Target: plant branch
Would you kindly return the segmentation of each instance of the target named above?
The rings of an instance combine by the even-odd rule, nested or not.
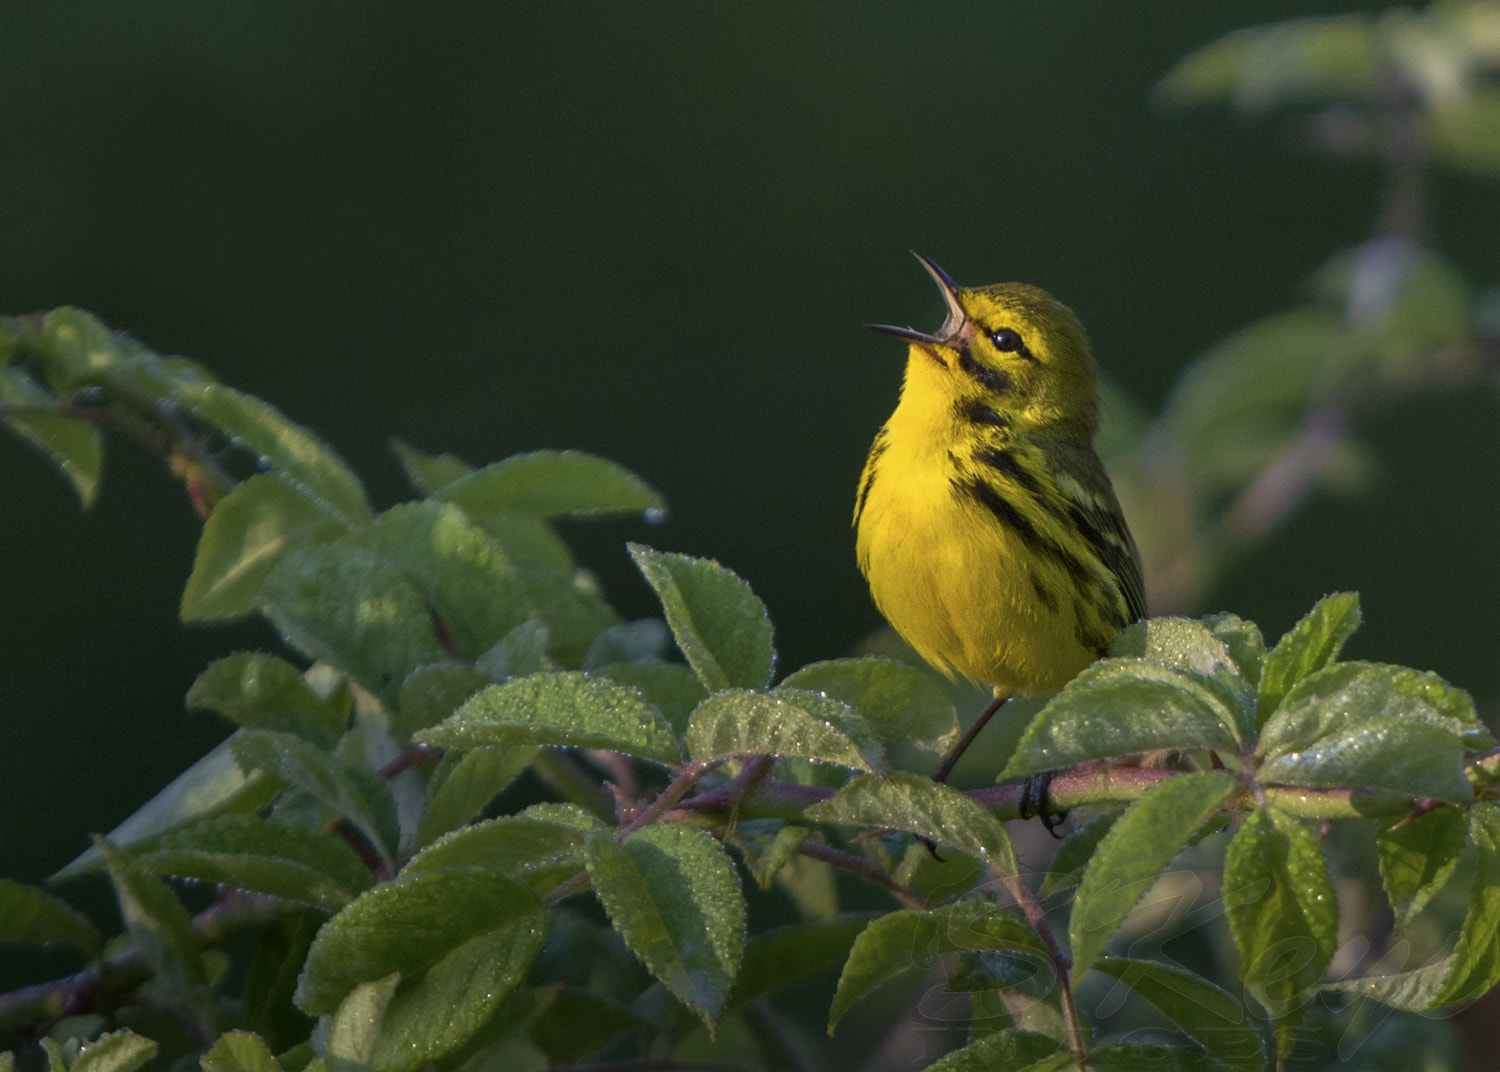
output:
[[[925,911],[932,907],[931,902],[907,887],[903,886],[881,867],[869,860],[817,840],[808,839],[803,841],[798,850],[800,854],[825,862],[856,875],[887,891],[906,907]]]

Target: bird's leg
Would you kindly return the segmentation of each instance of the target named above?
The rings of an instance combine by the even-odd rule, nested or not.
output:
[[[997,692],[991,700],[981,712],[964,736],[943,760],[933,775],[933,780],[940,783],[945,782],[954,767],[987,723],[999,709],[1011,696]]]

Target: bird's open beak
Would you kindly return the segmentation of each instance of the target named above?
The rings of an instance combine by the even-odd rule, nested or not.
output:
[[[965,322],[965,315],[957,295],[961,288],[942,268],[921,253],[913,251],[914,255],[939,285],[948,309],[948,314],[944,323],[936,333],[930,334],[919,332],[912,328],[877,324],[867,325],[874,330],[914,342],[938,345],[945,344],[956,335]]]

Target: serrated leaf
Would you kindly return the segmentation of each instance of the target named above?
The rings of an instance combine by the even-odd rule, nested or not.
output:
[[[196,548],[194,563],[182,596],[180,614],[186,623],[240,617],[252,611],[255,597],[276,565],[292,550],[327,542],[348,530],[345,520],[277,475],[259,472],[239,484],[217,503],[205,523]]]
[[[252,1032],[240,1030],[224,1032],[207,1052],[202,1055],[199,1062],[203,1072],[281,1072],[279,1064],[265,1042]]]
[[[1073,960],[1072,977],[1075,983],[1096,959],[1115,930],[1164,869],[1209,817],[1241,788],[1239,782],[1223,772],[1207,771],[1172,777],[1151,788],[1122,813],[1098,845],[1075,896],[1069,922],[1069,944]]]
[[[200,675],[189,690],[186,700],[188,707],[211,710],[242,727],[290,732],[322,747],[332,747],[344,732],[346,719],[343,713],[328,703],[309,686],[302,672],[281,658],[263,653],[240,652],[215,661]]]
[[[60,899],[40,889],[9,880],[0,879],[0,943],[21,943],[37,945],[56,943],[70,946],[81,951],[92,960],[98,956],[101,946],[100,935],[89,919]]]
[[[1062,840],[1053,856],[1039,893],[1045,897],[1058,890],[1078,884],[1099,843],[1122,813],[1116,811],[1098,815],[1082,826],[1075,829]]]
[[[1382,883],[1393,910],[1398,931],[1404,929],[1451,877],[1467,839],[1469,822],[1465,812],[1455,808],[1436,808],[1414,818],[1387,819],[1375,835]]]
[[[451,482],[434,493],[434,497],[457,505],[478,519],[494,514],[517,514],[543,518],[596,516],[613,513],[641,513],[666,509],[662,496],[638,477],[613,462],[580,451],[543,451],[517,455],[484,467]]]
[[[1224,710],[1234,715],[1230,728],[1241,739],[1253,735],[1254,689],[1247,681],[1232,657],[1225,640],[1206,623],[1172,616],[1136,622],[1121,631],[1109,647],[1112,656],[1143,659],[1179,673],[1200,684],[1217,695]]]
[[[598,668],[596,674],[635,689],[658,708],[676,733],[685,734],[692,712],[708,696],[701,682],[691,668],[681,663],[615,663]]]
[[[164,834],[193,822],[223,814],[238,814],[254,811],[270,802],[283,787],[283,783],[263,772],[245,772],[236,761],[233,750],[236,734],[222,742],[186,770],[107,835],[108,842],[121,850],[140,850],[153,845]],[[54,875],[53,881],[65,881],[99,868],[103,861],[97,847],[91,847]]]
[[[704,760],[747,755],[766,754],[795,757],[867,771],[884,768],[885,762],[878,738],[866,723],[846,705],[818,694],[791,689],[765,693],[736,689],[712,694],[695,708],[686,731],[687,748],[694,759]]]
[[[151,967],[157,983],[169,998],[199,1025],[210,1026],[213,1018],[213,1005],[201,952],[187,911],[169,889],[154,877],[132,866],[129,856],[109,844],[105,839],[95,837],[95,844],[103,856],[131,942]]]
[[[452,454],[433,455],[419,450],[399,438],[392,437],[389,444],[414,488],[424,496],[430,496],[449,484],[473,471],[473,466]]]
[[[932,675],[916,667],[888,658],[869,657],[813,663],[796,671],[781,682],[781,687],[792,687],[825,694],[854,708],[878,733],[888,748],[895,743],[909,743],[933,752],[946,753],[956,740],[958,732],[957,715],[949,693]]]
[[[1259,747],[1264,758],[1258,776],[1263,783],[1328,787],[1364,786],[1389,789],[1403,794],[1466,802],[1474,795],[1462,766],[1465,743],[1471,727],[1442,713],[1424,698],[1424,691],[1440,697],[1441,680],[1400,667],[1352,662],[1336,664],[1303,676],[1288,691],[1262,729]]]
[[[44,407],[56,406],[58,400],[38,385],[19,367],[0,368],[0,405],[38,407],[38,411],[28,414],[12,412],[0,421],[42,452],[72,484],[85,510],[95,501],[99,487],[103,461],[102,435],[97,428],[83,421],[40,411]]]
[[[350,904],[324,926],[313,943],[297,991],[297,1004],[313,1016],[333,1012],[354,988],[400,972],[401,982],[385,1011],[373,1063],[381,1072],[406,1072],[457,1048],[477,1031],[522,978],[541,947],[545,934],[545,915],[530,888],[498,872],[478,869],[425,871],[374,887]]]
[[[645,826],[620,843],[605,831],[588,838],[584,853],[593,887],[620,936],[653,975],[711,1028],[724,1011],[743,955],[744,905],[733,865],[719,843],[703,831],[678,823]]]
[[[453,748],[488,746],[551,745],[607,749],[671,765],[681,759],[677,739],[662,715],[633,689],[609,680],[572,671],[536,674],[492,686],[475,695],[443,723],[414,735],[424,743]]]
[[[1020,916],[986,900],[966,900],[925,911],[903,910],[887,914],[869,924],[855,941],[841,975],[830,1013],[829,1034],[853,1005],[905,971],[930,968],[932,960],[948,953],[964,950],[1013,950],[1047,956],[1046,946],[1034,929]]]
[[[527,883],[541,896],[584,867],[581,855],[587,836],[602,829],[598,819],[574,805],[538,804],[517,814],[484,821],[449,833],[417,853],[402,872],[411,875],[425,870],[481,868],[500,871]]]
[[[481,747],[468,750],[459,755],[447,754],[429,784],[429,799],[418,826],[416,848],[426,846],[444,834],[468,823],[527,767],[536,753],[535,747]]]
[[[527,619],[529,610],[520,579],[498,546],[458,508],[450,504],[425,501],[400,504],[380,514],[371,525],[348,535],[341,543],[371,550],[384,565],[400,573],[416,587],[430,613],[441,623],[454,647],[465,658],[474,659]]]
[[[1318,984],[1334,953],[1337,934],[1338,907],[1326,864],[1312,834],[1302,822],[1273,808],[1260,808],[1250,813],[1227,847],[1224,869],[1223,903],[1229,928],[1240,957],[1240,979],[1271,1013],[1279,1055],[1284,1058],[1291,1048],[1295,1028],[1313,988]]]
[[[289,642],[309,656],[327,662],[350,675],[380,698],[387,708],[397,707],[400,685],[414,668],[443,658],[423,596],[411,582],[386,565],[369,549],[332,545],[292,551],[270,573],[261,588],[255,602]]]
[[[1358,593],[1336,593],[1322,599],[1281,638],[1265,658],[1257,701],[1258,724],[1264,725],[1281,703],[1289,689],[1300,680],[1334,662],[1347,639],[1358,628],[1361,619]]]
[[[930,841],[944,843],[976,858],[1001,875],[1019,876],[1019,865],[1013,845],[1001,821],[964,793],[916,774],[894,772],[886,776],[868,775],[855,778],[827,800],[805,810],[808,818],[821,822],[907,831]]]
[[[1476,804],[1470,811],[1469,836],[1476,850],[1476,868],[1468,909],[1460,936],[1454,948],[1454,959],[1435,1004],[1445,1006],[1465,1004],[1489,992],[1500,980],[1500,806],[1490,802]]]
[[[468,699],[492,683],[492,679],[468,663],[444,662],[416,667],[402,683],[397,710],[389,712],[392,735],[403,741],[419,730],[435,725],[451,715]]]
[[[1001,779],[1010,779],[1051,769],[1066,768],[1088,760],[1133,754],[1157,749],[1203,748],[1234,752],[1237,747],[1230,728],[1237,724],[1237,715],[1220,693],[1191,675],[1168,669],[1149,659],[1121,658],[1099,662],[1081,672],[1039,712],[1024,732]]]
[[[1118,980],[1154,1006],[1211,1055],[1233,1068],[1254,1072],[1265,1067],[1265,1056],[1261,1038],[1240,1001],[1202,976],[1178,966],[1158,961],[1120,957],[1102,957],[1094,963],[1095,969]]]
[[[250,816],[222,816],[166,835],[153,850],[138,857],[135,866],[157,875],[195,879],[308,904],[332,913],[371,885],[371,875],[351,848],[338,838],[281,821]]]
[[[927,1067],[926,1072],[1052,1072],[1074,1063],[1074,1057],[1056,1040],[1042,1034],[1006,1028],[981,1038],[947,1054]]]
[[[233,739],[234,755],[245,770],[258,769],[271,774],[283,782],[310,794],[338,814],[348,819],[387,861],[393,861],[399,838],[399,827],[394,799],[386,782],[373,772],[353,762],[326,752],[292,735],[265,731],[243,731]]]
[[[661,600],[665,616],[681,651],[710,694],[731,688],[762,689],[770,682],[775,657],[772,641],[772,627],[764,605],[739,576],[713,560],[657,551],[633,542],[628,546],[634,561]]]
[[[84,1044],[81,1051],[71,1067],[71,1072],[132,1072],[145,1066],[158,1052],[158,1043],[126,1029],[104,1034]]]

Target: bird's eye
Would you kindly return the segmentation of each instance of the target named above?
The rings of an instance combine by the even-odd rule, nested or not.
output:
[[[1003,352],[1012,352],[1024,350],[1024,343],[1019,333],[1009,328],[1000,328],[991,333],[991,338],[996,348]]]

